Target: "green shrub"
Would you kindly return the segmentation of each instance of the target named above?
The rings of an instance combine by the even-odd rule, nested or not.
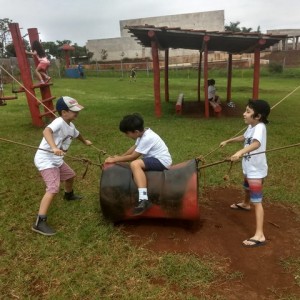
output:
[[[273,62],[275,63],[270,63],[269,65],[269,69],[268,67],[270,73],[283,73],[283,68],[282,64],[277,63]]]

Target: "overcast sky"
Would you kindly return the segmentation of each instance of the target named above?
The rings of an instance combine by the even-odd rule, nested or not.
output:
[[[40,33],[40,37],[41,41],[71,40],[73,44],[76,43],[81,46],[85,45],[87,40],[120,37],[119,20],[134,19],[158,16],[210,11],[217,10],[224,10],[225,14],[225,24],[240,21],[240,27],[251,27],[255,31],[259,25],[263,34],[269,29],[300,29],[300,0],[219,0],[142,0],[37,0],[0,0],[0,19],[9,18],[14,22],[19,23],[22,35],[26,34],[28,28],[37,28]],[[204,28],[193,28],[196,29],[206,29]]]

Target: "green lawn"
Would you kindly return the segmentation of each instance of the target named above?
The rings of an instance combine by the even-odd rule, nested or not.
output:
[[[101,173],[99,167],[91,166],[85,178],[80,178],[86,168],[80,163],[65,158],[78,174],[75,189],[86,197],[83,202],[67,203],[61,200],[62,194],[58,195],[49,212],[49,223],[59,232],[56,236],[49,238],[33,233],[30,228],[35,218],[44,189],[43,183],[33,163],[34,149],[0,141],[1,166],[0,177],[0,293],[3,299],[188,299],[194,299],[192,291],[195,287],[203,292],[203,300],[211,285],[223,280],[232,278],[222,258],[167,253],[158,255],[132,245],[126,236],[117,228],[103,220],[99,205],[99,180]],[[232,136],[245,127],[242,117],[203,119],[175,115],[175,104],[178,93],[184,92],[187,101],[196,99],[196,90],[195,72],[176,74],[170,78],[170,103],[162,102],[163,117],[159,118],[154,117],[153,78],[139,73],[135,83],[130,83],[128,78],[110,77],[89,77],[85,80],[65,79],[54,79],[52,94],[56,96],[66,95],[76,98],[85,107],[75,124],[84,137],[92,141],[96,147],[110,154],[122,153],[133,143],[118,131],[118,124],[123,115],[137,111],[143,115],[147,127],[151,127],[165,140],[173,157],[174,164],[208,153],[217,147],[221,141]],[[300,187],[299,182],[300,172],[299,147],[268,154],[269,174],[264,190],[267,201],[278,202],[300,208]],[[18,101],[9,101],[7,106],[0,107],[0,137],[35,146],[39,146],[43,129],[32,127],[29,110],[24,95],[19,95]],[[268,130],[268,149],[300,142],[299,133],[299,108],[300,88],[270,112]],[[260,79],[260,98],[267,100],[272,106],[300,85],[299,76],[265,76]],[[251,95],[252,79],[247,73],[236,72],[232,84],[232,100],[240,107],[244,107]],[[206,169],[206,185],[211,186],[221,186],[226,184],[222,176],[229,170],[226,163]],[[82,143],[74,141],[68,154],[72,156],[81,156],[98,163],[98,152],[93,148],[87,148]],[[207,163],[221,160],[235,152],[241,145],[233,144],[206,157]],[[225,98],[226,78],[215,71],[214,76],[217,83],[218,93]],[[231,185],[240,187],[241,167],[236,163],[231,172]],[[298,257],[292,262],[299,275],[300,266]],[[216,294],[214,299],[223,299]]]

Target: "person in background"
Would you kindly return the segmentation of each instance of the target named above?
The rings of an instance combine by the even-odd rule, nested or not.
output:
[[[83,67],[81,63],[78,63],[77,69],[80,77],[82,80],[84,78],[84,74]]]
[[[130,82],[135,81],[136,81],[136,73],[135,68],[132,68],[130,72]]]
[[[35,72],[40,82],[40,84],[44,84],[50,81],[51,77],[47,75],[47,71],[50,65],[50,61],[49,61],[43,48],[41,44],[38,40],[35,40],[32,44],[32,51],[25,51],[26,53],[27,54],[35,56],[38,60],[39,62]]]
[[[208,82],[208,100],[212,103],[218,105],[222,104],[221,103],[220,97],[216,94],[215,81],[214,79],[209,79]]]

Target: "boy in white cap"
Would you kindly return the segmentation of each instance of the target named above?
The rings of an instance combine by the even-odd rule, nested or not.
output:
[[[56,109],[60,117],[56,118],[53,122],[46,127],[43,132],[43,138],[35,155],[34,162],[41,174],[46,185],[46,191],[41,201],[36,223],[32,225],[32,230],[41,234],[49,236],[56,233],[47,223],[47,212],[50,205],[55,196],[59,192],[60,182],[65,181],[65,190],[64,199],[69,200],[78,200],[83,197],[74,194],[73,189],[73,182],[76,175],[74,171],[63,161],[63,156],[67,151],[73,139],[76,138],[88,146],[92,144],[89,140],[84,139],[72,122],[77,118],[78,114],[83,108],[75,99],[64,95],[63,97],[59,98],[56,104]]]

